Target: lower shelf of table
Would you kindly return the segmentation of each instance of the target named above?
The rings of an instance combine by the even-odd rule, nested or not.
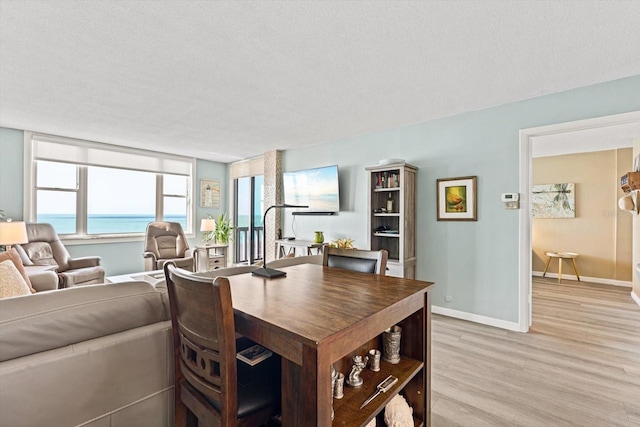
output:
[[[381,360],[381,369],[378,373],[368,369],[362,370],[361,377],[364,381],[363,385],[357,388],[348,386],[345,379],[344,398],[332,400],[335,414],[332,426],[359,426],[363,425],[381,411],[390,400],[409,383],[409,382],[424,366],[422,361],[403,356],[398,364],[390,364]],[[398,382],[392,389],[376,398],[366,406],[360,410],[361,404],[376,391],[376,386],[389,375],[393,375],[398,378]],[[418,426],[422,425],[422,421],[414,419],[414,424]],[[344,376],[349,376],[347,371]]]

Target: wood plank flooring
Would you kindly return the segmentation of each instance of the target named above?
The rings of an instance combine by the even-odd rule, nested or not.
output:
[[[433,314],[432,399],[432,426],[437,427],[460,426],[588,426],[593,427],[640,426],[640,307],[630,298],[630,289],[619,287],[565,280],[559,286],[556,279],[533,278],[533,323],[530,333],[522,334]]]

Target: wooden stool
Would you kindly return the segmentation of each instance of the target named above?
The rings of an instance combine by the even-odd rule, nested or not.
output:
[[[570,252],[546,252],[545,255],[547,255],[548,259],[542,276],[545,277],[546,273],[551,262],[552,258],[558,258],[559,267],[558,268],[558,283],[562,282],[561,281],[562,269],[562,259],[571,259],[574,270],[578,281],[580,281],[580,279],[575,259],[579,256],[579,254]]]

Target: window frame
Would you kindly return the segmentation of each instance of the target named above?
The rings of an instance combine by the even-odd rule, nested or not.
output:
[[[179,156],[127,147],[32,132],[24,131],[24,181],[23,202],[24,218],[30,222],[35,222],[37,217],[36,204],[38,190],[49,188],[47,187],[37,187],[37,160],[35,156],[34,144],[39,140],[83,148],[89,147],[121,154],[129,154],[146,157],[156,162],[171,161],[184,163],[188,168],[189,174],[182,175],[187,177],[187,193],[185,197],[187,205],[187,225],[184,231],[187,238],[193,238],[195,234],[195,219],[197,207],[194,201],[197,163],[195,158]],[[61,234],[60,238],[67,244],[89,244],[98,242],[103,243],[114,243],[144,240],[145,232],[131,233],[87,234],[87,214],[86,205],[88,197],[87,172],[89,165],[75,162],[67,162],[76,166],[78,184],[76,206],[76,212],[77,218],[75,234]],[[155,212],[156,220],[163,220],[164,197],[175,197],[179,195],[165,194],[163,187],[163,176],[172,174],[128,167],[115,167],[115,169],[141,171],[155,174]],[[39,159],[54,162],[62,162],[59,160]]]

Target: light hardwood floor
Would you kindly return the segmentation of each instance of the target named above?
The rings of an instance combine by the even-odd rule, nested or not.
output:
[[[556,279],[533,278],[533,323],[530,333],[522,334],[437,315],[433,315],[432,398],[432,423],[434,427],[455,426],[587,426],[593,427],[640,426],[640,309],[630,297],[630,289],[625,288],[565,280],[559,286]]]

